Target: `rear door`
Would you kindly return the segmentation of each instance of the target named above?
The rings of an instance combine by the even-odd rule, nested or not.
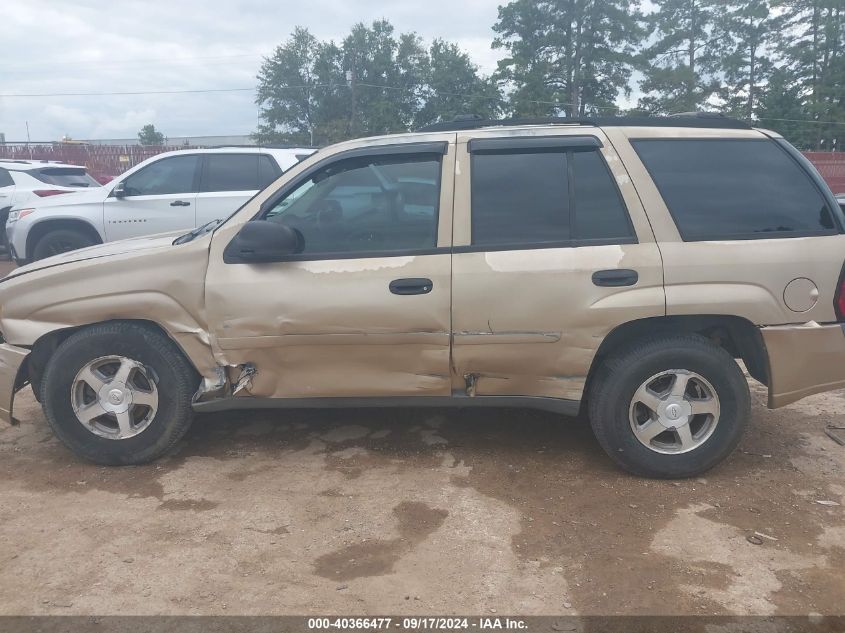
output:
[[[200,158],[198,154],[186,154],[163,158],[152,163],[122,180],[126,195],[122,199],[110,194],[104,202],[104,222],[107,242],[115,240],[179,230],[190,230],[196,226],[195,202],[200,170]]]
[[[266,154],[250,153],[210,153],[204,155],[199,191],[196,202],[197,208],[197,222],[200,226],[212,220],[223,219],[228,217],[259,190],[264,188],[281,174],[281,170],[272,158]]]
[[[495,130],[458,134],[453,273],[453,388],[481,395],[517,395],[580,400],[591,362],[601,341],[615,327],[627,321],[665,314],[660,253],[642,208],[625,169],[603,132],[595,128],[538,129],[503,131]]]

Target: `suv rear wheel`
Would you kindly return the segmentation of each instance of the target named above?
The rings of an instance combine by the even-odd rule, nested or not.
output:
[[[73,229],[56,229],[48,232],[40,238],[38,240],[33,250],[33,261],[44,259],[48,257],[94,245],[95,241],[88,235],[81,231]]]
[[[136,464],[148,462],[164,454],[187,432],[192,420],[191,399],[199,382],[196,372],[172,342],[154,329],[137,323],[115,322],[93,326],[75,333],[60,345],[48,364],[41,383],[41,400],[48,422],[59,439],[79,456],[97,463],[108,465]]]
[[[738,444],[750,416],[750,397],[747,381],[734,359],[724,350],[702,336],[690,333],[641,340],[605,360],[595,376],[589,395],[589,417],[598,442],[616,463],[634,474],[664,478],[690,477],[704,472],[724,459]]]

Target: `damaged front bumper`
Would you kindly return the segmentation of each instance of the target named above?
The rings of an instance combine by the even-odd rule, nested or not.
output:
[[[814,322],[799,325],[764,327],[761,330],[769,360],[769,409],[787,405],[807,396],[845,387],[845,326],[838,324],[821,325]]]
[[[0,345],[0,421],[16,425],[12,412],[15,393],[27,384],[26,375],[21,370],[31,350],[4,343]]]

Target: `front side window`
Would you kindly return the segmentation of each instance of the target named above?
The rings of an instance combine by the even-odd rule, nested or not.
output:
[[[280,171],[276,167],[269,156],[261,154],[207,154],[205,160],[205,164],[200,188],[200,192],[245,191],[252,191],[263,189],[279,175]]]
[[[436,247],[440,180],[440,155],[416,154],[411,156],[367,157],[342,160],[319,171],[300,184],[266,212],[264,219],[285,224],[299,231],[304,238],[303,254],[352,254],[370,252],[388,253],[426,249]]]
[[[612,176],[598,151],[529,150],[514,152],[473,154],[471,172],[472,228],[472,244],[493,248],[548,247],[601,242],[621,243],[635,239],[628,216]]]
[[[5,187],[14,185],[14,181],[13,181],[11,176],[7,170],[0,168],[0,187]]]
[[[768,139],[641,139],[632,141],[633,146],[653,179],[671,214],[683,239],[687,241],[714,239],[746,239],[836,233],[836,225],[823,195],[800,166],[774,142]]]
[[[161,159],[151,164],[128,177],[124,182],[125,191],[127,196],[179,194],[196,192],[195,177],[199,159],[198,155],[185,155]]]

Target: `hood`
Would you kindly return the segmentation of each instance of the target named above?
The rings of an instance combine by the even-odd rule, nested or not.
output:
[[[6,278],[16,277],[31,272],[75,262],[107,257],[137,253],[143,251],[172,247],[174,239],[188,232],[181,230],[167,233],[110,242],[73,251],[40,260],[15,269],[9,273]]]
[[[104,201],[112,190],[106,186],[86,188],[78,188],[56,187],[49,185],[49,188],[62,189],[69,193],[41,198],[31,199],[14,206],[13,209],[30,208],[40,209],[43,208],[65,206],[72,206],[80,204],[87,204]]]

